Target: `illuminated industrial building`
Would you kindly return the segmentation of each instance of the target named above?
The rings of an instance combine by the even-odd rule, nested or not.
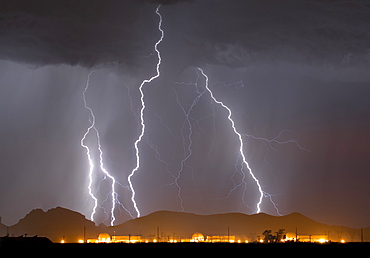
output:
[[[321,243],[326,243],[329,241],[327,235],[299,235],[295,233],[291,232],[286,233],[286,237],[285,241],[295,241],[304,242]]]
[[[97,239],[87,239],[87,243],[109,243],[111,242],[111,238],[109,234],[105,233],[101,233],[99,234]]]
[[[81,237],[78,241],[76,240],[72,243],[187,243],[185,242],[194,243],[243,243],[256,242],[265,243],[265,241],[259,237],[254,241],[241,236],[229,235],[231,234],[223,235],[208,235],[198,232],[191,235],[191,237],[187,236],[180,236],[174,233],[172,236],[168,235],[164,236],[163,232],[161,238],[159,235],[159,230],[156,235],[154,234],[150,234],[146,236],[138,235],[130,235],[132,234],[124,235],[111,235],[107,233],[101,233],[97,235],[97,238],[86,239]],[[329,239],[328,234],[299,234],[296,232],[288,232],[283,239],[280,240],[281,243],[288,242],[295,242],[318,243],[323,244],[331,242]],[[337,242],[342,243],[346,243],[346,240],[342,238],[338,238]],[[67,243],[64,237],[63,237],[60,243]]]
[[[126,235],[120,236],[111,236],[107,233],[100,233],[96,239],[87,239],[86,243],[146,243],[153,242],[151,243],[164,242],[174,243],[181,242],[199,242],[218,243],[222,242],[223,243],[232,243],[236,242],[240,243],[242,241],[235,241],[235,236],[226,235],[206,236],[198,232],[193,234],[191,238],[187,238],[175,239],[169,238],[164,241],[159,240],[155,238],[146,239],[141,236]]]
[[[192,236],[192,237],[190,241],[191,242],[203,242],[205,239],[203,234],[199,233],[194,233]]]
[[[229,242],[230,243],[234,243],[235,241],[235,236],[225,235],[227,236],[220,235],[222,236],[217,235],[219,236],[207,236],[206,241],[209,242],[214,243],[218,243],[220,242],[225,243]]]
[[[142,242],[142,237],[140,236],[133,236],[130,235],[126,236],[113,236],[112,238],[112,242],[115,243],[138,243]]]
[[[217,243],[221,243],[219,242],[226,243],[232,243],[236,242],[235,239],[236,238],[235,236],[225,235],[213,235],[215,236],[210,235],[204,236],[203,234],[199,233],[194,233],[191,239],[181,239],[181,242],[200,242]],[[238,243],[242,242],[239,239]]]
[[[140,236],[133,236],[129,235],[125,236],[112,236],[112,237],[107,233],[102,233],[100,234],[99,234],[97,239],[87,239],[87,243],[135,243],[142,242],[142,237]]]

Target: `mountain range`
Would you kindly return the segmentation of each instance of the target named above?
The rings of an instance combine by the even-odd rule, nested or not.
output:
[[[199,215],[190,213],[169,211],[158,211],[142,217],[130,220],[119,225],[109,227],[102,224],[98,226],[93,222],[85,218],[85,216],[77,212],[61,207],[56,207],[45,212],[40,209],[33,210],[23,218],[16,224],[8,227],[0,223],[0,236],[4,236],[8,234],[11,236],[21,236],[19,235],[32,236],[36,235],[48,237],[54,242],[59,242],[63,239],[67,242],[76,242],[80,239],[89,238],[96,238],[99,233],[107,233],[111,235],[141,235],[144,237],[155,236],[159,235],[163,239],[167,237],[182,238],[190,238],[194,233],[199,232],[205,235],[225,235],[229,234],[236,237],[236,239],[255,240],[257,236],[261,236],[263,231],[270,229],[273,233],[279,229],[285,229],[286,232],[296,232],[300,235],[329,235],[329,240],[336,241],[343,239],[347,241],[361,241],[361,230],[342,226],[331,226],[317,222],[299,213],[294,213],[283,216],[274,216],[262,213],[258,214],[248,215],[240,213],[232,213],[208,215]],[[370,226],[363,230],[364,241],[370,241]]]

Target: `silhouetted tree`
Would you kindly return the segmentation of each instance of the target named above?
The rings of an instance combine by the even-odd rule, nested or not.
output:
[[[271,230],[265,230],[262,234],[264,237],[264,242],[267,243],[280,242],[281,240],[286,238],[286,237],[285,233],[284,235],[285,229],[280,229],[276,232],[274,233],[277,235],[273,235]]]
[[[279,229],[276,233],[276,242],[281,242],[281,240],[286,238],[286,237],[285,233],[284,235],[285,229]]]
[[[272,231],[270,230],[265,230],[262,234],[264,237],[264,242],[267,243],[272,243],[274,241],[275,237],[275,236],[272,235]]]

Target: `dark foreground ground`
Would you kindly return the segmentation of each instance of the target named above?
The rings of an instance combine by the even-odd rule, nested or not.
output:
[[[307,243],[262,244],[242,244],[190,243],[178,243],[174,244],[168,243],[151,243],[145,244],[62,244],[32,245],[26,246],[18,245],[0,246],[0,254],[4,251],[10,251],[9,253],[26,252],[28,255],[32,253],[50,255],[65,254],[76,254],[78,252],[84,256],[91,254],[95,256],[99,254],[104,254],[108,255],[114,253],[125,254],[155,257],[158,255],[170,256],[199,254],[200,251],[208,257],[211,255],[218,257],[225,254],[243,257],[259,254],[259,257],[264,257],[272,255],[279,257],[290,255],[310,255],[320,256],[323,254],[332,254],[351,255],[350,257],[357,255],[368,257],[370,250],[370,243],[348,243],[344,244],[336,243],[319,244]]]

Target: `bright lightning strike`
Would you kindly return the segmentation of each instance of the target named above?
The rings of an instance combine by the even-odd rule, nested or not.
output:
[[[111,189],[111,197],[112,201],[111,214],[111,226],[115,225],[114,224],[115,218],[114,213],[116,201],[117,194],[115,191],[115,187],[116,181],[114,177],[110,175],[108,171],[105,168],[103,162],[103,153],[100,141],[100,136],[98,131],[94,125],[94,128],[96,132],[98,146],[99,154],[100,168],[106,176],[110,178],[112,180]]]
[[[90,148],[85,144],[85,140],[88,135],[92,129],[95,131],[96,135],[97,142],[99,154],[99,162],[101,171],[112,181],[111,188],[111,198],[112,202],[111,213],[111,219],[110,223],[113,227],[115,219],[114,213],[115,207],[117,200],[117,194],[115,190],[115,186],[116,182],[115,178],[108,172],[104,166],[103,159],[103,153],[101,145],[99,132],[96,127],[95,124],[96,119],[92,109],[87,105],[86,94],[89,87],[90,77],[96,71],[94,70],[89,73],[86,84],[85,88],[82,95],[85,108],[89,111],[91,119],[90,122],[91,123],[81,140],[81,146],[85,148],[89,163],[89,181],[88,190],[89,194],[94,201],[94,205],[93,210],[91,214],[91,220],[94,221],[94,216],[96,212],[96,209],[98,205],[98,201],[97,197],[93,194],[92,187],[93,181],[94,163],[90,153]]]
[[[259,181],[256,177],[249,165],[247,161],[243,151],[244,145],[243,141],[242,136],[237,130],[235,126],[235,123],[232,118],[232,111],[222,102],[218,100],[214,97],[213,93],[209,87],[208,78],[208,77],[200,67],[196,68],[199,70],[204,77],[206,81],[205,83],[205,87],[206,89],[209,93],[214,102],[218,104],[228,111],[228,119],[234,132],[238,137],[240,145],[239,148],[240,155],[242,159],[243,164],[245,165],[248,170],[250,175],[253,179],[257,185],[260,196],[256,206],[256,213],[259,213],[261,209],[260,208],[264,194],[261,185]]]
[[[88,191],[90,196],[94,201],[94,205],[90,218],[93,222],[94,220],[94,214],[95,216],[98,200],[95,196],[92,191],[93,175],[94,168],[94,164],[93,160],[91,156],[89,147],[84,143],[87,136],[90,132],[90,130],[94,127],[95,123],[95,117],[91,108],[87,106],[87,102],[86,99],[85,94],[89,86],[90,77],[94,71],[91,71],[88,76],[85,88],[82,95],[83,95],[84,107],[90,112],[90,116],[92,117],[91,123],[80,142],[81,146],[86,149],[86,152],[89,163],[89,178]]]
[[[158,61],[156,67],[156,75],[155,75],[149,79],[145,79],[141,84],[139,88],[140,93],[141,97],[140,96],[141,103],[140,118],[141,128],[141,132],[138,138],[135,142],[134,147],[135,145],[136,157],[136,167],[132,171],[128,177],[128,181],[130,189],[132,193],[131,199],[138,217],[140,217],[140,212],[137,206],[135,199],[136,192],[135,191],[131,179],[139,168],[140,166],[139,144],[141,141],[145,133],[144,111],[146,107],[145,105],[143,87],[147,83],[149,83],[160,76],[160,72],[159,68],[161,63],[161,55],[159,49],[158,51],[158,46],[162,41],[164,37],[164,32],[161,27],[162,23],[162,17],[160,13],[159,14],[160,4],[155,11],[159,18],[158,29],[161,33],[161,37],[156,43],[154,47],[155,51],[157,54]]]

